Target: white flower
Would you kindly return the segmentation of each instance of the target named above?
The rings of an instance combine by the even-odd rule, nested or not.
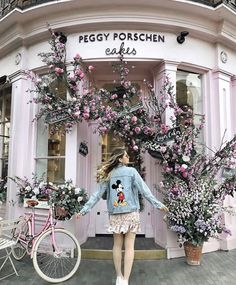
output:
[[[77,201],[80,202],[83,200],[83,197],[81,196],[77,198]]]
[[[41,182],[39,185],[39,187],[40,189],[44,187],[44,182]]]
[[[183,155],[182,158],[184,162],[189,162],[190,161],[190,157],[185,155]]]
[[[188,167],[186,164],[182,164],[181,167],[185,169],[189,168]]]
[[[38,187],[37,187],[33,189],[33,192],[36,194],[34,195],[38,195],[40,192]]]
[[[75,194],[79,194],[81,192],[81,188],[77,187],[76,189],[75,187]]]
[[[32,191],[31,190],[31,188],[32,187],[29,186],[25,187],[25,190],[28,192]]]

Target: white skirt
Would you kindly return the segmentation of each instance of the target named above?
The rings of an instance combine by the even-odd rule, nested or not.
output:
[[[115,233],[122,234],[120,233],[126,234],[124,233],[130,232],[137,233],[141,231],[140,222],[140,217],[139,212],[129,212],[131,213],[126,213],[110,215],[109,217],[109,221],[108,232],[111,233]]]

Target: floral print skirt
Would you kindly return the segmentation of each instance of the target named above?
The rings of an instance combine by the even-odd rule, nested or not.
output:
[[[116,233],[120,234],[122,233],[124,234],[128,232],[138,233],[141,229],[140,224],[140,217],[139,212],[131,212],[129,213],[118,214],[110,215],[109,217],[109,221],[108,232],[111,233]]]

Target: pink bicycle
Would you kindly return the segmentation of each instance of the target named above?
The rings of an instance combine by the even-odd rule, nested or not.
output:
[[[24,257],[26,253],[32,258],[34,267],[39,276],[48,282],[56,283],[65,281],[72,277],[77,270],[79,266],[81,258],[81,250],[78,241],[72,233],[62,228],[56,228],[56,220],[54,217],[54,206],[53,204],[49,207],[48,214],[44,224],[39,232],[35,234],[35,207],[39,202],[35,200],[29,200],[25,203],[32,209],[32,213],[24,215],[24,220],[19,233],[15,231],[14,236],[19,237],[18,242],[14,247],[12,252],[13,256],[16,260],[20,260]]]

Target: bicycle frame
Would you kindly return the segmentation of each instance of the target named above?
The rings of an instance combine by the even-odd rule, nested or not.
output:
[[[26,249],[27,254],[32,258],[33,256],[34,247],[37,240],[41,235],[47,231],[51,230],[52,232],[52,243],[54,247],[55,251],[58,251],[56,244],[54,231],[56,223],[56,222],[53,217],[54,205],[51,205],[48,211],[48,214],[44,224],[39,231],[40,232],[35,233],[35,215],[36,217],[35,211],[35,207],[31,207],[32,212],[29,214],[25,214],[24,216],[25,220],[25,224],[27,224],[28,230],[29,230],[28,235],[24,236],[21,234],[19,238],[19,240],[21,243]],[[30,245],[32,242],[32,248],[31,245]]]

